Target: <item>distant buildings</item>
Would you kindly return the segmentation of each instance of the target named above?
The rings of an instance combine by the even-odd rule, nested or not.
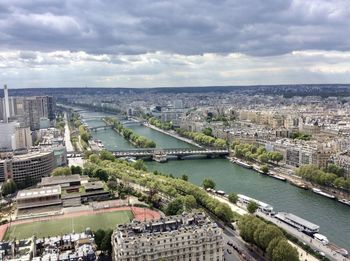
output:
[[[195,213],[169,217],[153,222],[136,222],[129,224],[119,225],[112,235],[112,257],[114,261],[141,261],[146,260],[150,261],[163,260],[170,260],[189,261],[193,260],[206,261],[220,261],[224,260],[223,237],[222,230],[202,213]]]
[[[82,233],[75,233],[59,236],[40,238],[33,237],[25,240],[14,240],[6,242],[0,242],[0,260],[19,261],[93,261],[98,260],[95,253],[96,249],[93,234],[88,230]]]

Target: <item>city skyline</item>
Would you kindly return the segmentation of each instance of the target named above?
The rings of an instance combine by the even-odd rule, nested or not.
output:
[[[257,3],[253,1],[228,2],[194,1],[188,2],[138,1],[128,4],[121,2],[104,1],[91,3],[60,1],[40,1],[40,4],[23,1],[0,2],[0,27],[1,31],[0,54],[1,79],[12,88],[55,87],[151,87],[231,85],[289,84],[350,83],[350,62],[349,41],[346,37],[350,27],[347,18],[350,12],[345,1],[330,1],[316,0],[304,2],[305,1],[266,1]]]

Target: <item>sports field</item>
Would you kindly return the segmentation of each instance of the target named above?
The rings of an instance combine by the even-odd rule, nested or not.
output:
[[[93,214],[93,213],[86,215],[56,219],[20,224],[13,225],[9,227],[5,235],[4,240],[15,239],[23,239],[31,237],[32,235],[36,235],[38,237],[45,237],[52,236],[61,235],[73,232],[83,232],[88,226],[91,230],[104,229],[113,229],[117,224],[128,223],[133,219],[133,215],[131,211],[127,210],[123,210],[121,211],[109,212]]]

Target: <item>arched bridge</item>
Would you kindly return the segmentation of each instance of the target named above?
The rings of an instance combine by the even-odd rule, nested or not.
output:
[[[100,125],[102,126],[89,127],[87,128],[91,131],[95,131],[99,130],[103,129],[101,130],[110,129],[114,127],[111,125]]]
[[[154,148],[156,149],[143,149],[121,150],[111,151],[115,157],[134,157],[138,158],[147,157],[152,157],[155,155],[162,155],[166,157],[169,156],[180,157],[178,158],[189,156],[207,156],[211,157],[220,156],[225,156],[229,154],[229,150],[225,149],[209,149],[187,148],[178,148],[160,149]]]

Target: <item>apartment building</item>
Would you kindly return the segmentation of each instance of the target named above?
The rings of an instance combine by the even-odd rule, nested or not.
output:
[[[114,261],[154,261],[162,259],[169,261],[224,261],[223,236],[222,230],[218,226],[202,213],[193,213],[164,218],[160,220],[152,222],[134,222],[129,224],[119,225],[112,235],[112,256]]]

